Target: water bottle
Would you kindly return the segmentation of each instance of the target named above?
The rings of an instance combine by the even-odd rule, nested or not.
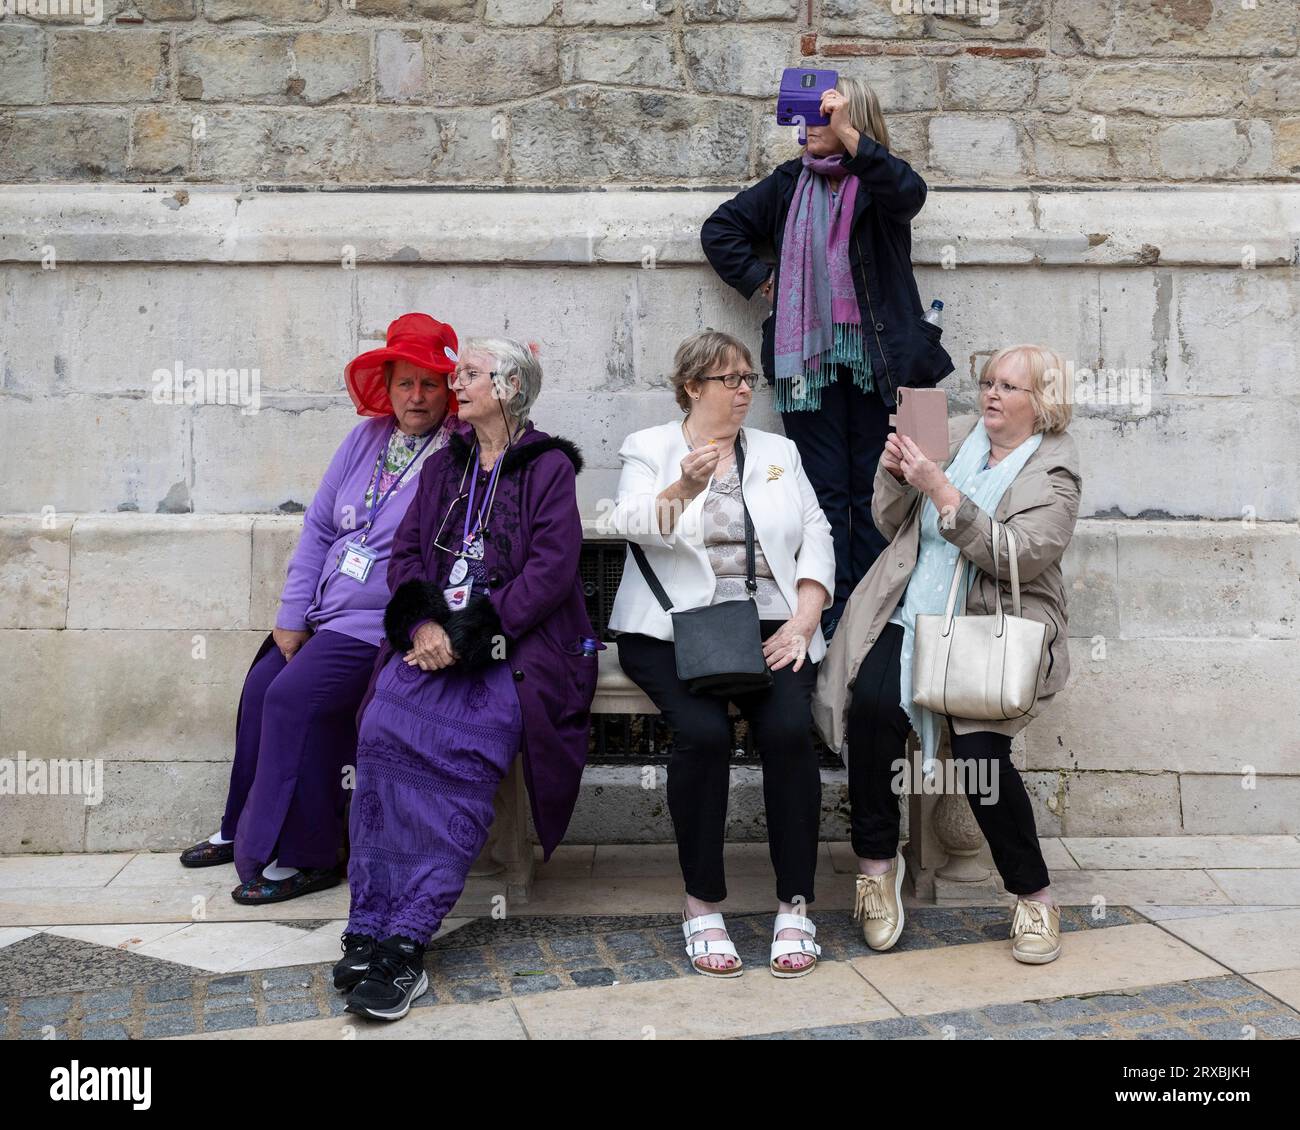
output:
[[[933,300],[930,308],[923,316],[923,321],[927,322],[936,326],[942,328],[942,312],[945,304],[940,300]]]
[[[598,650],[598,641],[593,638],[582,638],[582,654],[584,658],[589,658],[595,656]]]

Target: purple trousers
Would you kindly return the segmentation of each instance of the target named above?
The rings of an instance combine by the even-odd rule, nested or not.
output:
[[[235,754],[221,836],[235,841],[235,865],[242,882],[252,881],[273,858],[282,866],[304,869],[334,867],[343,841],[345,798],[343,768],[354,763],[356,747],[355,715],[366,690],[378,647],[325,628],[314,633],[288,663],[268,636],[246,677],[238,711]]]
[[[347,931],[380,939],[402,936],[426,945],[462,893],[469,869],[485,844],[494,816],[493,796],[522,745],[521,713],[509,666],[502,660],[479,672],[464,673],[455,666],[427,673],[393,655],[376,678],[375,691],[360,722],[355,793],[349,819],[351,908]]]

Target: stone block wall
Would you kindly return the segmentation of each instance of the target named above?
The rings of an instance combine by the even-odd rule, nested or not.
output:
[[[697,229],[724,193],[238,193],[207,188],[4,188],[0,198],[0,758],[100,758],[104,800],[88,806],[80,795],[0,796],[0,851],[172,849],[209,832],[224,797],[238,687],[259,640],[272,622],[285,563],[324,465],[356,418],[341,384],[343,362],[379,340],[396,313],[423,308],[449,320],[464,334],[504,333],[540,341],[545,380],[535,420],[579,443],[589,464],[578,483],[583,514],[593,519],[616,488],[621,437],[677,415],[665,377],[675,343],[702,325],[730,329],[756,345],[762,309],[726,290],[702,262]],[[1300,831],[1300,399],[1293,384],[1300,343],[1295,257],[1300,194],[1278,187],[1103,192],[935,192],[914,228],[921,293],[949,301],[943,337],[959,368],[944,382],[956,410],[971,408],[978,368],[993,349],[1024,339],[1051,343],[1078,369],[1134,371],[1133,396],[1077,402],[1073,424],[1085,475],[1080,524],[1066,560],[1073,682],[1016,743],[1043,834],[1134,835]],[[590,773],[570,836],[577,843],[666,839],[662,789],[642,790],[635,772],[604,768]],[[257,405],[160,401],[156,374],[183,368],[258,371]],[[843,774],[827,776],[824,834],[844,836]],[[762,835],[751,781],[735,806],[733,836]],[[780,429],[762,387],[750,422]]]
[[[721,286],[700,256],[698,226],[722,198],[798,151],[772,110],[783,66],[832,67],[869,81],[880,95],[895,147],[934,189],[912,232],[922,299],[944,298],[954,408],[970,409],[980,363],[995,348],[1028,339],[1055,346],[1080,373],[1135,373],[1137,383],[1075,405],[1085,481],[1080,527],[1067,562],[1074,683],[1016,745],[1045,835],[1300,831],[1300,524],[1300,284],[1300,6],[1292,0],[72,0],[0,0],[0,758],[101,758],[104,800],[90,807],[76,795],[0,796],[0,852],[173,848],[209,831],[225,787],[236,698],[249,657],[272,619],[285,559],[327,459],[356,418],[342,388],[341,366],[405,310],[428,310],[468,332],[539,340],[547,381],[535,418],[584,448],[579,502],[591,518],[615,489],[622,435],[676,415],[664,378],[675,343],[702,325],[728,329],[757,345],[762,309]],[[604,768],[590,775],[572,830],[578,840],[665,839],[662,795]],[[167,399],[159,374],[195,368],[244,388],[238,401]],[[841,783],[829,777],[825,832],[842,836]],[[735,814],[735,836],[755,830],[752,781]],[[751,422],[780,428],[761,389]]]
[[[742,183],[794,152],[789,130],[776,127],[772,102],[783,66],[825,66],[870,81],[880,95],[896,148],[936,184],[1256,182],[1289,180],[1300,167],[1300,8],[1291,0],[876,0],[7,0],[0,28],[0,182],[175,182],[236,184],[717,185]]]
[[[273,618],[283,571],[301,524],[294,516],[111,514],[49,520],[15,515],[0,518],[0,747],[5,757],[99,759],[103,800],[89,805],[79,794],[0,797],[0,852],[178,849],[209,833],[224,801],[238,695],[244,674]],[[1300,714],[1294,692],[1300,677],[1300,524],[1138,520],[1082,520],[1064,563],[1070,594],[1071,684],[1015,743],[1042,835],[1143,835],[1300,832]],[[647,791],[636,767],[594,769],[571,828],[571,842],[635,842],[670,839],[664,808],[664,775]],[[842,772],[825,778],[823,834],[846,836]],[[761,807],[751,789],[730,816],[733,839],[762,838]]]

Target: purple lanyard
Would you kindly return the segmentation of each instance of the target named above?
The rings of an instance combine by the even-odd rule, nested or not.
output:
[[[368,511],[366,524],[358,540],[364,542],[367,534],[372,527],[375,518],[385,503],[398,488],[406,475],[415,464],[434,436],[435,429],[426,436],[408,464],[399,472],[387,491],[377,497]],[[375,470],[372,474],[371,486],[378,496],[378,482],[385,464],[387,451],[398,426],[394,422],[381,448]]]
[[[484,519],[480,510],[478,523],[472,535],[470,530],[477,490],[478,471],[475,466],[475,473],[471,479],[471,486],[467,503],[462,542],[462,552],[467,554],[470,546],[484,528]],[[504,450],[496,460],[485,491],[488,501],[488,516],[490,514],[495,495],[496,484],[504,459]],[[479,446],[477,440],[470,457],[471,465],[477,461]]]

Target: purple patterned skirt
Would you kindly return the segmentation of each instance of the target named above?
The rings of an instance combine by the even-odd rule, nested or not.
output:
[[[477,672],[463,672],[455,665],[437,672],[424,672],[394,653],[379,674],[359,728],[355,790],[349,819],[351,908],[347,931],[382,939],[400,935],[426,944],[462,893],[467,874],[486,841],[494,815],[493,796],[522,745],[521,713],[509,666],[503,660]]]

